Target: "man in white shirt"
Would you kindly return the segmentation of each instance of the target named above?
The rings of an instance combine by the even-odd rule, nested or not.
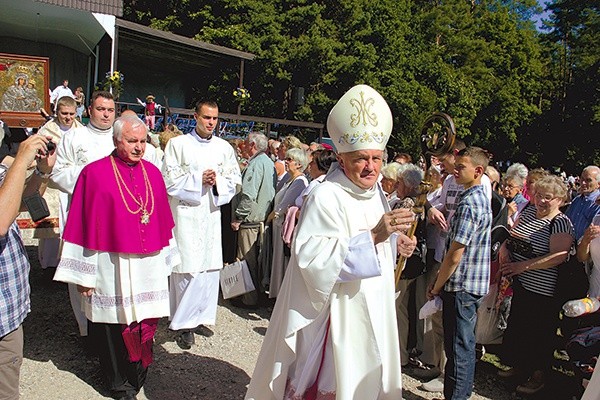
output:
[[[74,98],[75,97],[72,91],[68,86],[69,82],[68,79],[64,79],[62,84],[56,87],[51,93],[50,100],[52,104],[54,113],[57,109],[57,100],[64,96],[68,96]]]

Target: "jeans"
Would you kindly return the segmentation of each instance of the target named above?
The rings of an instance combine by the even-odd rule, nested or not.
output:
[[[475,327],[477,319],[477,312],[482,296],[474,295],[464,291],[452,292],[442,291],[441,296],[443,303],[443,315],[444,345],[447,358],[444,380],[444,395],[446,400],[467,400],[471,395],[473,387],[476,359],[475,344]]]

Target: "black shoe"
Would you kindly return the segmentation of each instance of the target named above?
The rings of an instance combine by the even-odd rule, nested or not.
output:
[[[205,337],[211,337],[215,334],[214,333],[211,329],[204,325],[200,325],[195,329],[195,333]]]
[[[176,342],[180,348],[186,350],[190,349],[195,342],[194,332],[190,330],[186,330],[181,332],[176,336]]]
[[[132,393],[127,393],[123,394],[115,395],[114,398],[118,400],[137,400],[136,394]]]
[[[246,304],[238,297],[230,299],[230,303],[235,307],[250,310],[255,310],[259,308],[259,306],[257,305],[252,305]]]

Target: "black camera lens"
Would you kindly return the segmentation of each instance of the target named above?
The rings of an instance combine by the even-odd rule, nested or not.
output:
[[[48,141],[47,145],[47,149],[49,152],[55,150],[56,148],[56,144],[52,141]]]

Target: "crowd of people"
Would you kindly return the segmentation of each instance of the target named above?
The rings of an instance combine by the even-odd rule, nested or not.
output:
[[[398,400],[402,395],[401,373],[407,372],[423,380],[423,390],[442,393],[445,399],[468,399],[472,394],[477,354],[478,308],[490,291],[503,309],[501,360],[511,368],[497,372],[503,379],[516,379],[516,392],[533,396],[545,388],[555,347],[554,334],[561,305],[557,291],[560,267],[571,255],[587,266],[590,296],[600,296],[600,267],[594,242],[600,235],[600,167],[587,166],[576,181],[516,162],[502,173],[492,166],[488,152],[456,139],[452,148],[415,164],[410,154],[399,152],[389,158],[387,145],[392,129],[392,113],[382,96],[366,84],[351,88],[332,109],[326,125],[336,147],[287,136],[276,141],[257,131],[229,142],[217,136],[219,108],[214,101],[200,101],[195,108],[196,129],[185,136],[172,127],[153,138],[154,96],[145,98],[146,122],[129,110],[118,116],[111,92],[96,91],[89,100],[87,125],[80,124],[82,98],[68,95],[55,99],[55,117],[13,149],[2,154],[0,258],[0,396],[17,399],[23,340],[22,323],[29,310],[29,264],[16,221],[22,200],[42,196],[48,210],[44,224],[37,225],[39,262],[56,280],[69,284],[69,296],[80,333],[96,352],[113,398],[134,399],[143,386],[152,357],[152,342],[159,318],[168,317],[175,342],[184,350],[193,347],[196,334],[210,336],[216,322],[220,272],[225,264],[245,259],[254,289],[228,301],[235,307],[253,309],[276,303],[246,398],[251,399],[377,398]],[[424,213],[418,214],[417,197],[427,195]],[[425,319],[418,314],[429,308]]]

